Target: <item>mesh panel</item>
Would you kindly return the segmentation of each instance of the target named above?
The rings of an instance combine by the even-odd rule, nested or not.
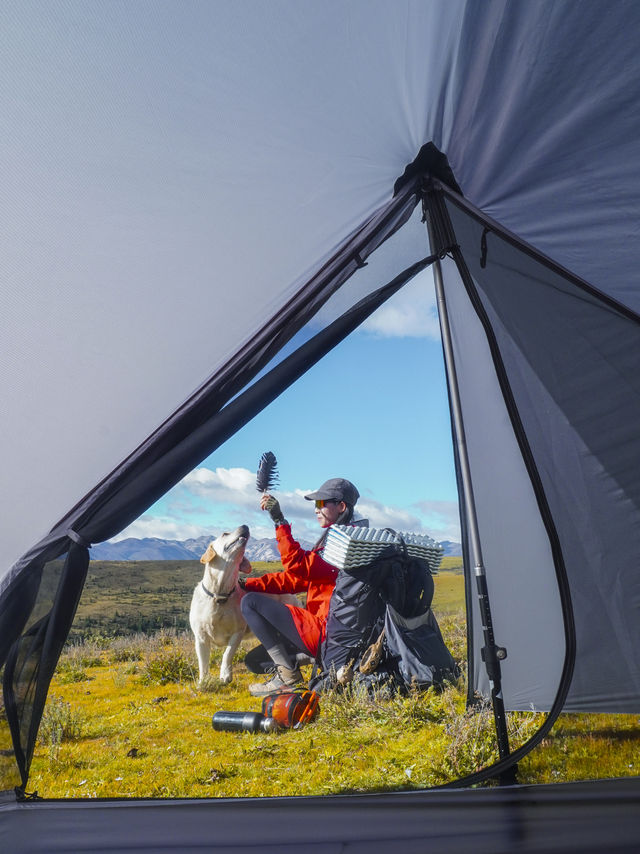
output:
[[[21,633],[8,650],[3,676],[4,709],[1,733],[12,737],[15,753],[11,757],[10,748],[4,748],[4,758],[13,758],[13,765],[19,769],[23,787],[26,783],[35,745],[38,728],[46,700],[47,690],[74,615],[81,592],[88,564],[88,549],[74,544],[65,558],[48,562],[43,569],[35,603]],[[14,776],[13,769],[6,767],[3,781],[3,788],[10,786]],[[29,576],[28,569],[23,575]]]

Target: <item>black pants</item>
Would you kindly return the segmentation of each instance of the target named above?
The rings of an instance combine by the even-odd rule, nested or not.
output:
[[[309,653],[297,630],[290,610],[280,601],[263,594],[249,592],[242,598],[241,611],[249,627],[262,644],[262,649],[259,647],[251,651],[245,658],[245,663],[250,670],[257,673],[266,672],[274,667],[266,650],[279,646],[290,657],[292,667],[298,653]]]

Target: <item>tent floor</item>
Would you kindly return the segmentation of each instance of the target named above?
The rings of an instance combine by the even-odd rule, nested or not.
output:
[[[0,805],[0,836],[5,850],[13,854],[66,852],[203,851],[259,852],[263,854],[303,850],[322,854],[390,852],[395,844],[403,854],[421,854],[428,849],[464,854],[511,854],[515,852],[630,852],[640,852],[640,777],[567,784],[482,789],[436,790],[422,792],[316,798],[224,800],[109,800],[9,802]]]

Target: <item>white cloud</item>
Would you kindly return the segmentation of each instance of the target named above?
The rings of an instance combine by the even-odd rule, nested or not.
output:
[[[445,540],[460,542],[461,538],[460,528],[459,507],[457,501],[425,500],[414,505],[423,520],[426,527],[431,536],[440,541]]]
[[[255,488],[256,473],[245,468],[217,468],[213,470],[201,466],[191,472],[167,494],[162,514],[146,513],[112,540],[116,541],[131,537],[154,537],[180,540],[214,534],[233,525],[246,524],[250,527],[252,538],[273,538],[274,530],[270,518],[259,506],[260,495]],[[287,519],[291,522],[297,537],[306,542],[315,542],[319,535],[312,504],[303,498],[312,488],[289,491],[278,490],[277,495]]]
[[[426,534],[438,541],[445,540],[460,541],[460,529],[457,502],[443,501],[426,501],[420,502],[408,508],[400,508],[384,505],[369,498],[359,501],[357,508],[361,516],[368,518],[372,527],[390,527],[397,531]]]
[[[217,503],[226,503],[264,515],[259,508],[260,495],[256,489],[256,472],[243,468],[218,468],[214,471],[204,468],[198,468],[185,477],[176,487],[176,496],[188,494],[211,506]],[[296,517],[302,514],[308,514],[312,506],[303,496],[312,489],[303,490],[299,489],[292,492],[277,490],[277,497],[289,517]]]
[[[154,537],[180,540],[214,534],[233,525],[248,524],[255,539],[273,538],[273,527],[267,514],[259,509],[259,495],[255,487],[255,473],[245,468],[218,468],[213,470],[202,467],[191,472],[169,493],[162,512],[157,515],[152,512],[147,512],[112,540],[116,541],[129,537]],[[390,527],[398,531],[425,533],[439,540],[460,540],[457,502],[424,501],[407,508],[389,506],[369,497],[362,497],[357,506],[357,515],[368,519],[372,527]],[[278,490],[276,494],[286,519],[291,523],[295,537],[306,543],[314,543],[320,534],[311,503],[304,498],[311,488],[288,491]]]
[[[255,481],[255,473],[243,468],[233,468],[227,469],[219,467],[215,471],[205,468],[198,468],[189,473],[178,485],[177,489],[183,488],[193,495],[211,500],[231,500],[244,503],[248,501],[251,496],[254,500],[256,496]]]
[[[423,532],[421,520],[413,514],[403,508],[395,508],[382,504],[371,499],[361,499],[357,506],[358,515],[369,520],[370,526],[378,528],[389,527],[399,531],[410,531],[418,533]]]
[[[440,333],[437,309],[431,271],[426,271],[408,284],[397,294],[373,314],[361,327],[363,331],[382,337],[424,337],[439,339]]]
[[[182,540],[199,537],[206,533],[200,526],[186,523],[183,519],[162,517],[156,517],[146,514],[136,520],[116,536],[112,538],[111,542],[117,542],[124,539],[131,538],[143,539],[148,538],[154,538],[176,540]]]

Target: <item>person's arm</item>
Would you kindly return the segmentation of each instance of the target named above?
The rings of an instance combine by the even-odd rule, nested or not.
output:
[[[292,539],[288,523],[280,523],[276,529],[277,543],[284,569],[280,572],[267,573],[259,577],[247,578],[243,586],[246,591],[253,592],[278,593],[295,593],[307,591],[309,579],[309,567],[304,550]],[[294,548],[288,547],[290,542]]]
[[[276,531],[277,544],[284,569],[282,572],[268,573],[259,577],[246,579],[244,589],[251,592],[284,593],[292,593],[307,592],[309,584],[312,579],[333,581],[337,573],[335,569],[320,559],[315,553],[305,551],[293,537],[291,533],[290,525],[286,522],[277,526]]]
[[[291,593],[306,592],[308,586],[308,582],[305,578],[286,570],[279,572],[267,573],[261,576],[245,579],[243,587],[247,592],[280,593]]]
[[[283,565],[286,569],[305,579],[306,584],[313,580],[334,580],[337,574],[337,570],[323,560],[319,554],[313,551],[305,551],[292,536],[290,525],[286,522],[276,527],[276,538]]]

